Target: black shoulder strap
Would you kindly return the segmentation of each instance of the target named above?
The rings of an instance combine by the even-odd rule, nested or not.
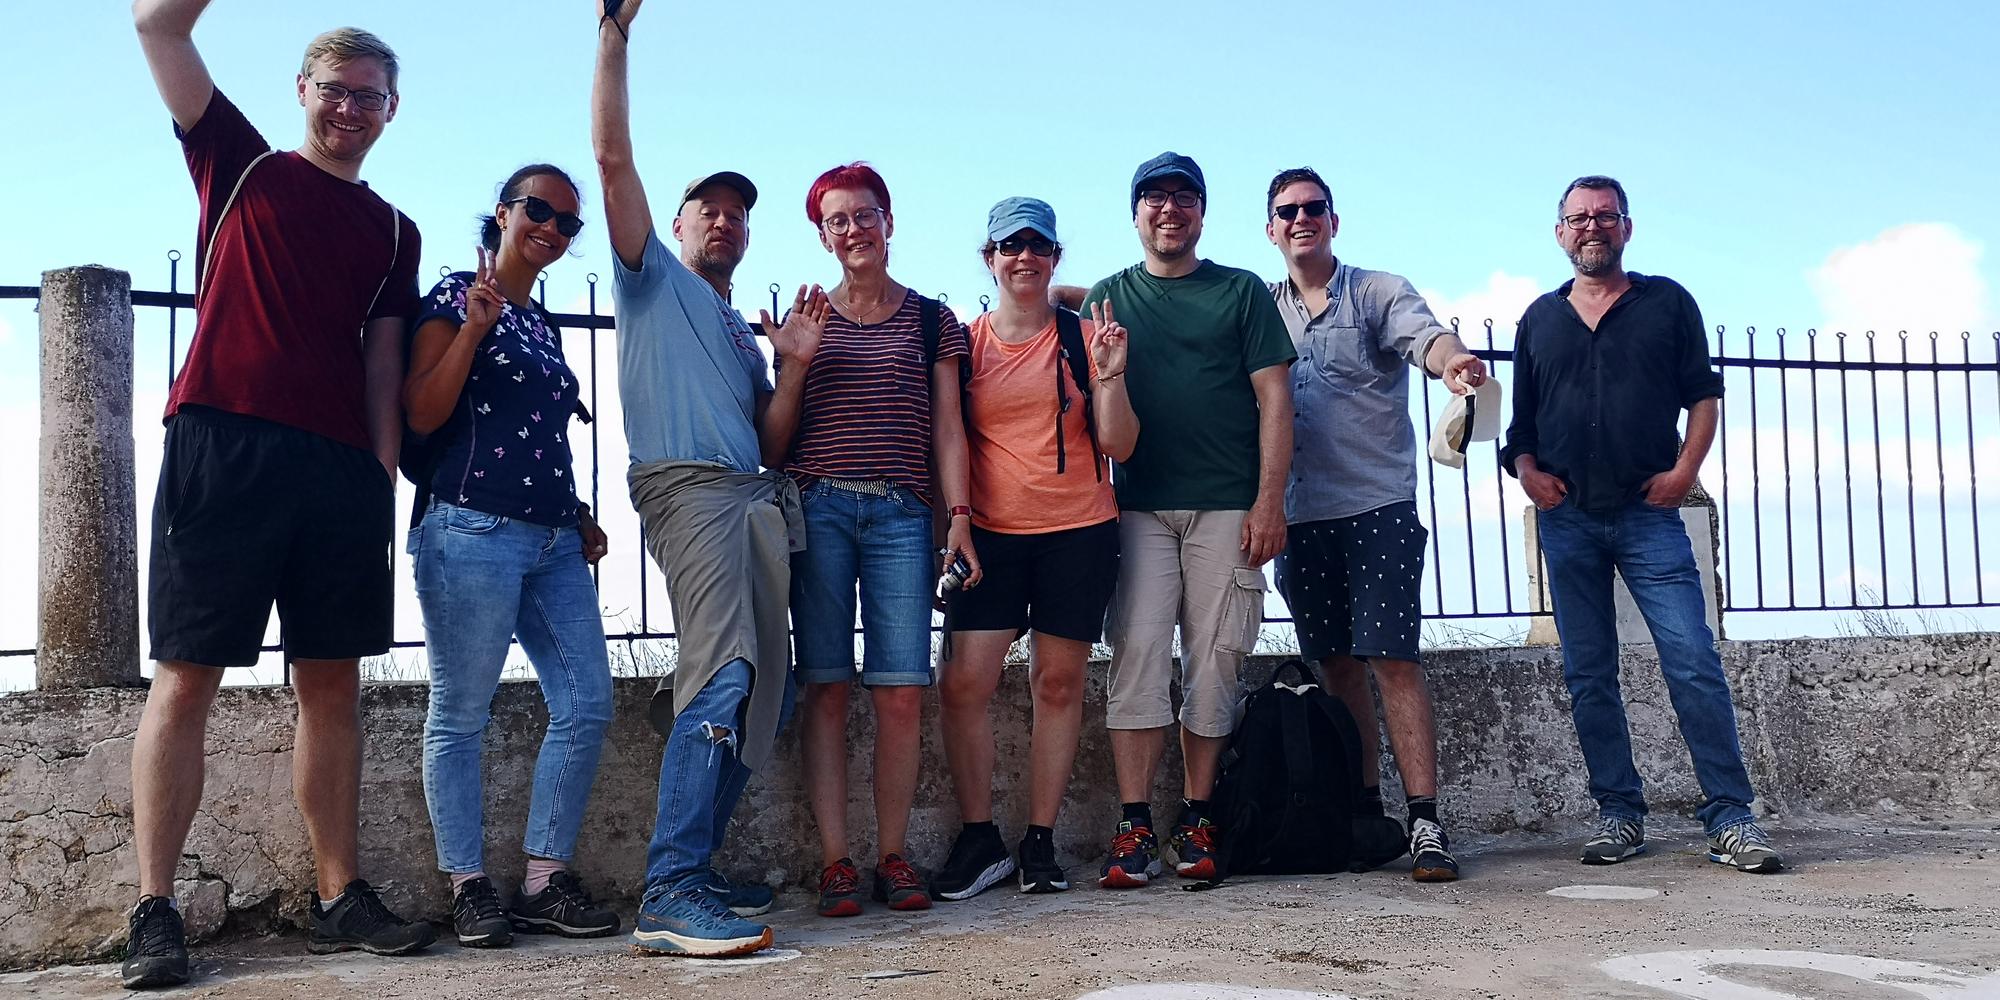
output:
[[[938,359],[941,337],[941,304],[938,300],[919,294],[921,324],[925,343],[925,356],[927,365],[934,365]]]
[[[1103,476],[1103,462],[1095,425],[1094,406],[1090,375],[1088,350],[1082,333],[1080,315],[1058,306],[1056,320],[1060,360],[1083,399],[1085,422],[1093,453],[1093,468],[1099,482]],[[1071,405],[1068,388],[1059,369],[1057,380],[1058,411],[1056,421],[1058,456],[1058,474],[1066,473],[1066,451],[1061,424]]]

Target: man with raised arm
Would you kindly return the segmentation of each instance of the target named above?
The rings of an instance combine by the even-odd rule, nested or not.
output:
[[[730,170],[702,175],[685,188],[670,230],[682,247],[678,258],[664,247],[631,151],[627,53],[641,0],[601,0],[591,125],[613,248],[620,387],[630,454],[628,483],[652,556],[664,572],[679,637],[678,665],[653,698],[651,721],[666,738],[642,904],[632,943],[644,952],[698,956],[741,956],[770,946],[771,929],[747,919],[769,909],[773,895],[766,887],[733,887],[711,864],[749,774],[769,760],[777,732],[790,706],[788,601],[791,553],[804,546],[797,488],[784,475],[759,468],[779,465],[795,431],[805,376],[819,343],[829,303],[820,288],[801,289],[782,327],[764,315],[766,331],[786,363],[774,388],[752,331],[729,302],[731,279],[748,246],[748,216],[758,192],[748,179]]]
[[[292,779],[317,866],[307,921],[309,950],[407,954],[431,943],[434,929],[396,917],[358,875],[357,822],[360,770],[359,659],[390,647],[392,505],[402,416],[399,401],[405,317],[415,309],[419,235],[415,226],[359,179],[363,161],[397,110],[395,54],[376,36],[350,27],[326,32],[308,45],[295,85],[307,128],[295,151],[276,152],[213,82],[191,37],[208,0],[137,0],[133,14],[143,51],[174,124],[200,200],[195,337],[168,400],[164,457],[153,514],[148,611],[154,678],[133,749],[134,835],[141,897],[131,916],[124,984],[132,988],[181,984],[189,978],[184,929],[173,898],[175,871],[203,791],[205,726],[224,668],[255,665],[274,602],[299,706]]]

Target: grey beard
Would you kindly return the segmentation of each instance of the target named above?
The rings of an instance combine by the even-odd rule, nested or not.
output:
[[[705,277],[719,277],[724,285],[732,283],[733,273],[741,260],[740,256],[731,257],[709,252],[705,246],[694,251],[690,267]]]
[[[1597,263],[1586,262],[1583,251],[1570,251],[1568,255],[1577,274],[1590,277],[1600,277],[1622,271],[1622,250],[1614,253]]]

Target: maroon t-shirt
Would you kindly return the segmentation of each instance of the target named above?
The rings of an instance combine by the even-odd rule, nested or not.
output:
[[[185,405],[202,405],[296,427],[365,450],[372,450],[365,405],[362,328],[369,319],[412,316],[416,307],[420,236],[414,224],[366,186],[330,175],[294,152],[266,156],[245,178],[244,170],[271,146],[218,89],[197,124],[179,135],[202,208],[196,248],[198,294],[196,333],[167,403],[168,418]],[[240,177],[244,180],[218,231],[216,223]],[[200,273],[205,259],[213,273]]]

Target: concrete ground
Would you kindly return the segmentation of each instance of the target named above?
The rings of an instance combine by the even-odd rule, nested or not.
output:
[[[1759,878],[1707,863],[1697,828],[1656,821],[1650,854],[1610,869],[1580,866],[1571,841],[1513,835],[1461,843],[1466,879],[1446,887],[1413,884],[1405,866],[1364,875],[1243,879],[1211,892],[1189,893],[1172,884],[1119,893],[1096,889],[1083,865],[1071,869],[1079,888],[1057,896],[1027,897],[1005,888],[922,914],[892,915],[877,908],[847,921],[818,918],[804,893],[787,894],[770,919],[779,932],[777,949],[752,960],[706,961],[634,957],[621,938],[576,942],[526,937],[510,951],[470,951],[443,942],[421,958],[309,957],[295,938],[229,942],[196,952],[197,980],[184,994],[235,1000],[345,996],[392,998],[676,997],[787,998],[1038,997],[1103,1000],[1253,1000],[1564,997],[1723,1000],[2000,999],[2000,820],[1896,821],[1791,817],[1773,832],[1792,856],[1794,871]],[[125,996],[110,965],[0,975],[0,995],[62,999]]]

